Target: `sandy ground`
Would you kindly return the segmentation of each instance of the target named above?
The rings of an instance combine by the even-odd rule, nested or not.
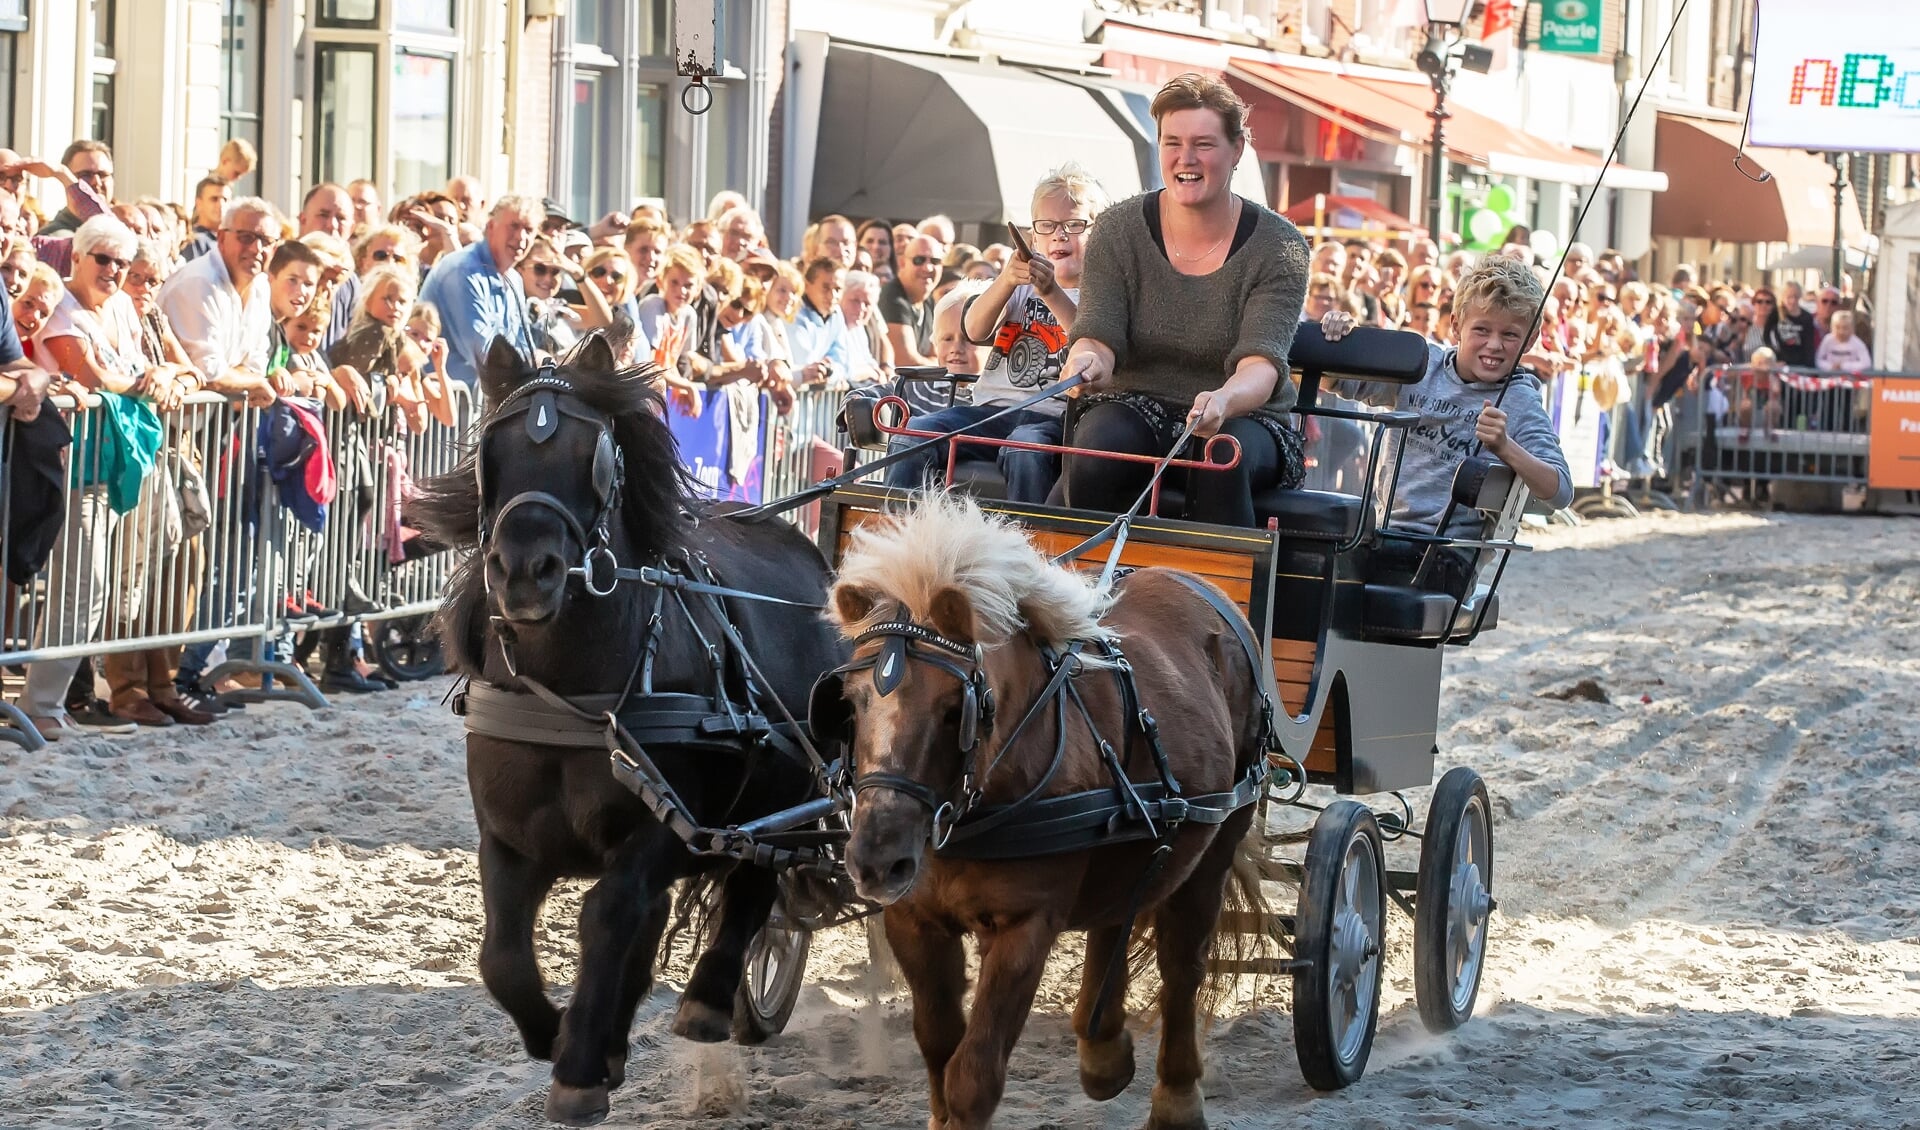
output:
[[[1249,983],[1211,1036],[1214,1126],[1920,1126],[1920,815],[1914,690],[1920,675],[1920,523],[1873,518],[1659,517],[1546,533],[1510,580],[1502,629],[1449,658],[1442,761],[1478,767],[1495,797],[1497,917],[1478,1017],[1452,1037],[1427,1036],[1411,1004],[1410,929],[1399,923],[1379,1035],[1367,1077],[1340,1095],[1315,1096],[1297,1074],[1284,982]],[[442,682],[310,714],[288,704],[254,708],[216,727],[63,744],[32,756],[0,745],[0,1127],[518,1127],[538,1125],[545,1067],[529,1062],[477,980],[478,894],[458,723],[441,709]],[[628,1084],[614,1095],[613,1126],[878,1128],[924,1126],[923,1078],[899,1001],[863,1007],[864,939],[851,930],[817,938],[807,990],[789,1031],[762,1049],[691,1049],[665,1034],[672,998],[665,989],[643,1008]],[[1014,1059],[1002,1127],[1133,1127],[1143,1122],[1152,1032],[1141,1033],[1142,1079],[1104,1107],[1079,1095],[1063,1006],[1077,952],[1062,957]],[[549,908],[543,952],[554,981],[570,979],[572,891]],[[1612,702],[1560,702],[1536,694],[1587,676],[1601,681]]]

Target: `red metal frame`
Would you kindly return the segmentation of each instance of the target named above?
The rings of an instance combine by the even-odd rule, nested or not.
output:
[[[879,399],[874,408],[874,424],[882,434],[917,439],[949,439],[945,486],[952,487],[961,444],[974,444],[993,448],[1040,452],[1064,456],[1073,455],[1123,462],[1159,464],[1164,457],[1078,448],[1061,444],[1045,444],[960,434],[911,429],[912,408],[902,397],[890,395]],[[1238,467],[1242,453],[1237,439],[1223,432],[1206,439],[1202,460],[1174,459],[1166,461],[1169,468],[1196,469],[1218,471]],[[1155,478],[1147,513],[1157,516],[1161,481]],[[883,413],[891,404],[901,413],[901,424],[889,425]],[[1224,462],[1214,459],[1217,444],[1228,455]]]

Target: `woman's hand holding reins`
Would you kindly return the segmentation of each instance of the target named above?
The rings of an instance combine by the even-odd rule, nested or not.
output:
[[[1083,383],[1071,390],[1070,396],[1099,391],[1111,383],[1113,376],[1113,359],[1110,351],[1100,344],[1089,339],[1082,339],[1070,353],[1062,368],[1060,376],[1062,380],[1080,377]]]
[[[1192,428],[1193,435],[1201,439],[1209,438],[1218,433],[1228,418],[1229,400],[1226,390],[1208,390],[1197,394],[1187,417],[1187,422]]]

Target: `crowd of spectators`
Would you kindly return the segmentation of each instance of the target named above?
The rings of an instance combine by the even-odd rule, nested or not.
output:
[[[376,185],[314,186],[291,217],[259,197],[234,197],[231,184],[252,172],[257,158],[243,142],[230,144],[185,205],[118,195],[110,147],[83,139],[53,162],[0,149],[0,274],[12,315],[0,327],[0,398],[12,423],[7,623],[13,646],[219,631],[234,623],[223,603],[243,581],[225,576],[216,595],[202,539],[207,507],[238,507],[240,498],[208,498],[192,435],[208,408],[247,404],[265,413],[262,438],[277,421],[317,421],[324,409],[363,421],[387,414],[402,432],[453,423],[451,384],[461,376],[439,332],[440,312],[415,298],[435,259],[456,257],[478,232],[456,198],[476,203],[470,177],[382,211]],[[18,705],[44,736],[57,740],[88,731],[127,732],[139,726],[207,725],[233,707],[203,677],[224,651],[217,643],[109,654],[100,664],[78,657],[29,663]],[[307,647],[325,645],[322,687],[334,692],[370,692],[394,685],[366,662],[355,629],[308,633]],[[33,451],[51,451],[53,496],[29,496],[28,460]],[[47,597],[31,624],[14,617],[19,593],[43,569]],[[145,586],[149,607],[135,614],[126,577],[162,573],[175,579]],[[29,191],[29,178],[58,186],[62,206],[49,217]],[[50,396],[90,409],[72,416],[45,409]],[[193,536],[183,536],[178,517],[191,508],[203,519]],[[169,534],[164,550],[152,535],[163,509]],[[49,528],[43,539],[17,536],[37,523]],[[312,612],[310,593],[287,611]],[[161,484],[180,495],[156,502]],[[195,483],[193,500],[174,484]]]
[[[1007,243],[963,244],[952,220],[822,217],[802,234],[796,258],[772,251],[761,218],[739,193],[720,192],[704,214],[679,223],[651,204],[585,221],[553,200],[506,193],[492,200],[471,175],[389,203],[371,181],[314,185],[291,214],[231,188],[256,162],[245,143],[230,144],[184,204],[117,195],[110,148],[80,140],[53,162],[0,149],[0,273],[12,314],[0,331],[0,399],[19,423],[34,421],[50,394],[133,402],[165,432],[189,396],[207,391],[269,411],[285,403],[371,417],[386,412],[404,429],[451,422],[454,385],[473,387],[490,342],[502,335],[528,355],[562,354],[587,333],[605,331],[623,362],[659,365],[671,413],[696,418],[717,392],[744,395],[785,413],[800,390],[885,383],[910,366],[985,365],[965,299],[991,290],[996,310],[1016,294],[1034,298],[1030,269]],[[1704,284],[1683,267],[1664,287],[1639,281],[1620,254],[1572,244],[1550,291],[1538,346],[1525,361],[1544,377],[1605,372],[1658,408],[1716,364],[1781,364],[1847,371],[1871,367],[1871,329],[1849,288]],[[32,663],[20,705],[46,736],[212,721],[228,707],[204,678],[217,646],[118,655],[104,665],[108,696],[96,697],[93,665],[78,659]],[[1452,289],[1476,256],[1441,252],[1429,239],[1320,241],[1314,248],[1304,317],[1344,308],[1362,324],[1407,329],[1443,343],[1451,338]],[[74,490],[53,559],[79,562],[80,581],[100,588],[104,547],[121,512],[99,485]],[[355,693],[384,685],[345,632],[315,635],[325,649],[322,688]],[[1067,225],[1075,248],[1098,210],[1078,188],[1053,194],[1048,231]],[[99,639],[108,611],[84,593],[61,613],[88,620],[44,627]],[[184,584],[176,631],[216,628]],[[30,177],[63,195],[50,217],[28,191]],[[1522,233],[1496,253],[1521,258],[1547,279]]]

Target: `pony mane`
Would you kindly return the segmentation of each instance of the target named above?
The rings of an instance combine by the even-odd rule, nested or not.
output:
[[[634,552],[651,560],[683,548],[693,526],[689,515],[706,505],[679,459],[676,442],[663,414],[664,398],[657,388],[658,368],[650,364],[630,368],[596,367],[612,355],[597,333],[570,351],[553,372],[570,383],[579,399],[608,418],[626,469],[621,491],[622,524]],[[481,366],[481,388],[490,407],[476,423],[469,447],[452,471],[423,481],[420,495],[407,508],[408,522],[465,557],[448,582],[436,624],[452,669],[477,674],[482,656],[482,627],[485,617],[483,562],[476,555],[480,498],[474,467],[482,436],[511,392],[537,372],[521,362],[508,369],[494,363]]]
[[[845,623],[836,610],[829,613],[847,639],[894,615],[890,600],[903,604],[914,619],[926,622],[935,596],[948,587],[963,591],[973,606],[978,643],[996,647],[1022,631],[1056,650],[1075,640],[1114,640],[1118,634],[1100,622],[1112,600],[1082,574],[1058,567],[1037,551],[1020,528],[1009,520],[982,512],[972,498],[935,491],[930,492],[908,510],[856,529],[841,563],[836,587],[849,586],[880,595],[872,612],[856,623]]]

